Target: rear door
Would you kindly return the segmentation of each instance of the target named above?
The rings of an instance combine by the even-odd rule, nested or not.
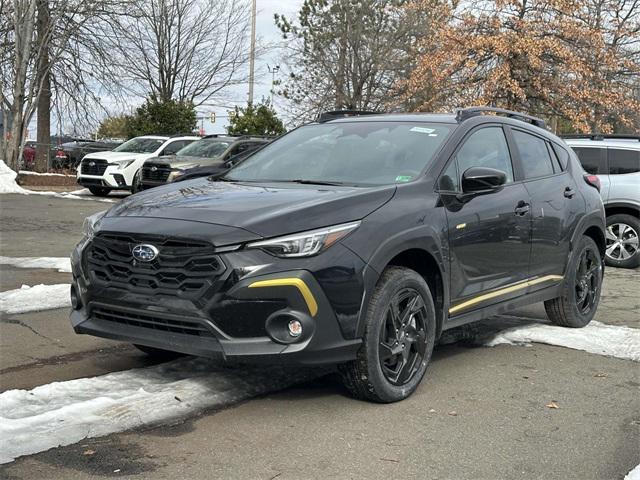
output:
[[[570,251],[570,240],[580,214],[584,209],[584,202],[573,177],[561,164],[551,143],[545,138],[530,131],[511,127],[509,128],[511,140],[514,144],[519,173],[531,198],[532,232],[530,277],[536,281],[540,288],[560,279],[563,275]]]
[[[465,139],[445,169],[439,181],[440,192],[446,211],[450,256],[451,315],[461,314],[523,294],[525,289],[509,288],[527,279],[530,253],[530,234],[529,195],[522,183],[514,181],[514,173],[510,153],[503,129],[499,124],[474,130]],[[462,174],[470,167],[488,167],[506,172],[508,182],[495,192],[469,197],[462,194],[460,186]]]

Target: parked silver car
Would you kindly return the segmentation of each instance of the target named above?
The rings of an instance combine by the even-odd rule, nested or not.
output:
[[[640,136],[628,135],[587,135],[583,136],[565,136],[565,141],[577,154],[585,171],[598,176],[601,183],[601,193],[607,217],[606,242],[607,240],[606,261],[609,266],[628,268],[638,267],[640,263],[639,237],[640,229]]]

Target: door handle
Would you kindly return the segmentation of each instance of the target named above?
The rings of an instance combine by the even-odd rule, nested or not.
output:
[[[564,196],[567,198],[572,198],[575,194],[576,193],[575,190],[570,187],[566,187],[564,192]]]
[[[515,214],[521,216],[523,216],[527,214],[530,210],[530,206],[529,204],[524,202],[525,201],[520,201],[517,205],[515,209]]]

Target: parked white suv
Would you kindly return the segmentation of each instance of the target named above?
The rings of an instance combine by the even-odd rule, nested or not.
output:
[[[601,183],[601,193],[607,217],[606,242],[606,263],[613,267],[633,268],[640,265],[640,252],[639,245],[640,221],[640,136],[628,135],[578,135],[564,137],[566,142],[577,154],[585,171],[598,176]]]
[[[201,138],[196,136],[166,136],[146,135],[131,139],[111,151],[92,153],[85,156],[80,163],[77,170],[77,182],[81,185],[86,187],[96,196],[107,196],[111,190],[124,190],[137,191],[136,187],[139,181],[140,170],[145,160],[162,155],[172,155],[190,143]]]

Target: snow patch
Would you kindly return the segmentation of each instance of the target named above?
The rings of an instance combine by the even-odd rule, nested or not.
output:
[[[56,447],[75,443],[85,438],[97,437],[146,425],[161,423],[195,414],[205,409],[218,408],[262,394],[281,389],[318,375],[319,369],[314,371],[301,369],[287,370],[277,367],[247,367],[229,368],[207,359],[186,358],[156,366],[40,386],[32,390],[11,390],[0,394],[0,463],[7,463],[20,456],[32,454]]]
[[[637,465],[634,469],[629,472],[624,478],[624,480],[640,480],[640,465]]]
[[[17,268],[34,269],[55,269],[59,272],[68,273],[72,272],[70,260],[68,257],[8,257],[0,256],[0,265],[9,265]]]
[[[501,344],[519,344],[542,343],[585,351],[591,353],[636,361],[640,361],[640,330],[622,326],[607,325],[593,320],[589,325],[583,328],[575,329],[542,324],[532,324],[510,328],[497,333],[484,344],[490,347]]]
[[[19,186],[15,181],[16,176],[17,176],[16,172],[11,169],[7,166],[3,160],[0,160],[0,194],[14,193],[21,194],[27,194],[28,191]]]
[[[71,307],[70,296],[70,284],[59,284],[49,285],[39,284],[41,285],[30,286],[24,285],[19,289],[9,290],[4,292],[0,292],[0,313],[14,314],[68,307]]]

